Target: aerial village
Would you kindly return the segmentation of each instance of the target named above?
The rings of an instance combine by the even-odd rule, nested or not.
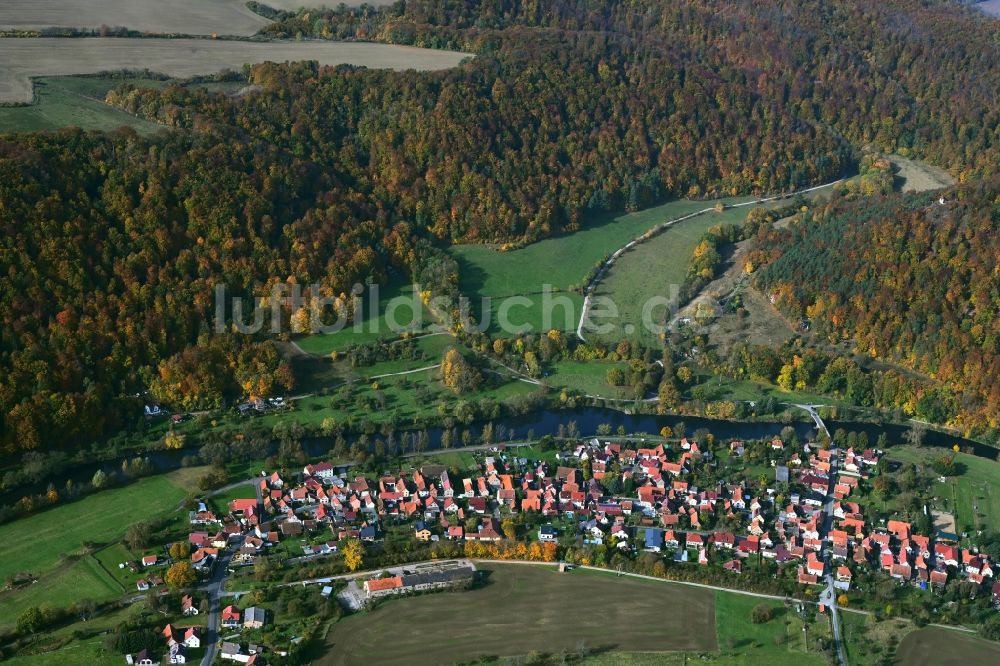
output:
[[[655,558],[654,573],[683,578],[683,571],[719,571],[738,589],[741,577],[767,570],[772,577],[781,576],[818,600],[852,590],[857,578],[882,572],[900,584],[934,592],[953,579],[978,585],[1000,609],[1000,583],[994,583],[994,563],[961,536],[936,524],[933,534],[921,534],[907,521],[878,518],[876,509],[854,497],[880,472],[881,450],[823,447],[815,443],[793,444],[778,438],[764,442],[733,441],[714,449],[687,438],[643,447],[641,441],[590,439],[574,443],[541,459],[527,455],[538,451],[498,445],[473,457],[464,469],[431,462],[400,472],[366,475],[326,462],[259,474],[250,497],[230,499],[220,513],[204,500],[188,514],[190,562],[202,583],[252,569],[257,561],[280,551],[293,562],[325,561],[353,541],[375,551],[388,531],[427,545],[451,543],[464,558],[427,568],[403,566],[358,575],[333,596],[354,612],[390,596],[467,586],[475,577],[474,559],[495,557],[499,549],[516,543],[523,558],[609,565],[581,553],[603,552],[630,558]],[[261,665],[287,647],[244,640],[244,631],[263,628],[274,619],[264,608],[238,606],[223,596],[220,607],[218,660]],[[149,650],[128,656],[129,664],[187,663],[188,653],[206,639],[200,629],[165,626],[161,653]],[[766,475],[731,475],[731,463],[746,455],[750,446],[764,447]],[[154,555],[125,565],[149,572],[135,583],[139,592],[163,587],[158,571],[165,559]],[[183,616],[197,615],[200,609],[185,595],[181,609]],[[324,597],[333,593],[331,579],[322,582]]]

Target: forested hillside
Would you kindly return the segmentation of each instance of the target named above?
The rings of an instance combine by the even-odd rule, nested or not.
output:
[[[931,377],[949,389],[942,392],[899,377],[892,395],[863,395],[868,404],[900,407],[906,414],[938,422],[952,421],[963,426],[982,424],[1000,427],[1000,274],[997,269],[1000,252],[1000,180],[994,178],[945,191],[945,203],[940,205],[937,194],[894,196],[877,207],[866,201],[814,212],[790,229],[772,233],[764,240],[754,263],[768,263],[758,274],[756,282],[773,296],[777,307],[796,319],[808,316],[813,332],[831,341],[850,340],[863,355],[895,362]]]
[[[72,445],[128,425],[138,410],[131,393],[152,385],[155,397],[189,407],[218,405],[224,397],[288,385],[288,372],[264,345],[210,332],[215,284],[224,282],[230,295],[259,294],[273,282],[321,283],[330,295],[340,294],[356,280],[384,280],[390,269],[406,272],[438,292],[455,289],[457,268],[438,248],[452,241],[525,241],[576,228],[589,210],[634,209],[674,196],[777,192],[833,179],[850,170],[861,145],[923,157],[970,181],[992,174],[1000,160],[998,24],[947,2],[833,0],[734,2],[637,0],[633,2],[412,0],[388,8],[290,13],[268,29],[270,35],[373,40],[461,48],[478,56],[447,73],[387,72],[297,64],[255,66],[248,76],[261,89],[235,98],[194,89],[118,90],[111,99],[126,109],[187,130],[146,140],[127,133],[0,137],[0,290],[0,411],[6,450]]]

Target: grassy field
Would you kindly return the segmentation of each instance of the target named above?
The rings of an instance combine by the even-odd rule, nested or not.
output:
[[[0,5],[0,29],[37,29],[49,27],[98,29],[103,25],[111,27],[123,27],[142,32],[168,34],[209,35],[214,34],[248,36],[257,32],[271,21],[250,11],[243,0],[173,0],[166,2],[155,0],[132,0],[125,2],[118,0],[5,0]]]
[[[316,395],[295,401],[296,412],[275,413],[260,417],[261,423],[271,426],[279,422],[297,421],[317,424],[328,418],[343,422],[358,415],[365,409],[365,417],[376,423],[387,422],[395,417],[405,420],[437,413],[439,403],[452,406],[460,400],[478,400],[489,398],[500,401],[513,396],[530,394],[540,390],[538,386],[514,380],[510,380],[498,385],[481,388],[474,393],[457,396],[443,388],[437,378],[435,369],[403,376],[389,377],[378,380],[377,390],[364,380],[351,384],[349,400],[337,402],[341,389],[333,389],[330,395]],[[363,408],[359,406],[359,400],[368,400],[369,407]],[[384,397],[384,404],[379,406],[377,402],[378,393]],[[416,391],[415,386],[425,387],[426,391]]]
[[[971,531],[988,526],[992,527],[1000,523],[1000,463],[984,458],[958,452],[955,459],[962,474],[948,478],[944,484],[934,481],[933,492],[941,501],[937,509],[954,513],[958,531]],[[938,448],[893,447],[888,453],[891,460],[927,465],[936,457],[946,452]]]
[[[159,125],[133,116],[102,101],[107,92],[126,81],[100,77],[43,77],[35,80],[35,101],[30,106],[12,107],[0,107],[0,132],[17,132],[50,130],[73,126],[88,129],[107,131],[128,125],[140,133],[148,134],[160,129]],[[135,78],[128,81],[143,86],[161,86],[162,81],[140,78]]]
[[[42,606],[65,607],[78,600],[87,599],[97,602],[118,598],[123,595],[123,589],[108,573],[103,570],[97,560],[90,556],[83,556],[75,561],[68,561],[46,572],[37,583],[26,587],[0,593],[0,627],[12,626],[23,611],[32,606]]]
[[[908,634],[900,643],[897,649],[896,663],[912,666],[965,666],[969,664],[979,664],[1000,663],[1000,644],[959,632],[935,627],[927,627]]]
[[[71,666],[118,666],[124,663],[123,655],[106,649],[103,644],[104,638],[101,634],[144,614],[144,604],[136,604],[119,608],[115,608],[84,621],[73,622],[36,637],[34,643],[22,649],[22,654],[7,659],[3,663],[18,666],[48,666],[52,664],[67,664]],[[188,626],[199,623],[196,618],[185,618],[181,623],[174,621],[174,626]],[[188,651],[189,663],[198,663],[193,660],[203,653],[203,649]],[[74,638],[78,631],[93,638]]]
[[[473,301],[473,312],[483,312],[482,299],[490,298],[491,325],[488,330],[495,334],[504,330],[498,323],[498,311],[505,300],[515,296],[528,297],[530,305],[517,304],[512,307],[509,319],[512,325],[531,324],[538,331],[549,327],[575,331],[583,298],[571,290],[582,288],[588,274],[610,254],[657,224],[714,206],[719,201],[728,204],[749,201],[749,197],[699,201],[678,200],[633,213],[597,217],[572,234],[545,239],[518,249],[504,252],[487,245],[461,245],[450,248],[460,267],[461,291]],[[623,318],[609,338],[619,336],[625,323],[640,323],[641,305],[649,295],[662,292],[661,286],[683,279],[688,259],[698,239],[709,227],[724,221],[741,221],[750,209],[746,207],[696,217],[681,223],[622,257],[606,278],[610,286],[602,285],[598,293],[613,296]],[[563,307],[553,307],[548,326],[543,325],[542,295],[546,284],[550,286],[553,297],[569,296],[573,312],[567,315]]]
[[[461,277],[460,286],[464,294],[482,296],[508,296],[524,294],[541,294],[543,285],[549,284],[555,289],[568,289],[574,286],[580,287],[588,272],[609,254],[657,224],[714,205],[714,201],[678,200],[640,211],[615,216],[607,215],[595,218],[574,233],[545,239],[515,250],[502,252],[489,245],[461,245],[452,247],[451,252],[459,263]]]
[[[296,377],[295,393],[300,394],[320,392],[326,389],[334,390],[348,382],[361,382],[368,384],[374,381],[381,383],[392,380],[386,375],[395,375],[399,373],[409,373],[413,379],[424,379],[433,378],[433,371],[428,374],[413,372],[425,368],[431,369],[440,363],[446,349],[455,346],[467,354],[472,353],[448,334],[433,334],[417,338],[413,344],[419,352],[418,357],[410,359],[396,359],[377,362],[367,366],[351,367],[347,357],[343,356],[336,360],[322,357],[306,358],[300,356],[293,358],[293,367]]]
[[[564,331],[575,331],[582,308],[584,297],[575,292],[557,291],[549,295],[537,294],[520,295],[511,297],[485,297],[489,300],[474,299],[470,304],[470,310],[482,327],[490,334],[515,334],[521,330],[538,332],[554,329]]]
[[[297,341],[298,346],[304,351],[311,354],[324,355],[334,351],[341,351],[352,345],[367,344],[383,339],[394,339],[406,332],[417,332],[427,327],[430,322],[427,312],[420,306],[419,297],[413,294],[412,285],[399,281],[395,281],[380,288],[376,299],[377,307],[371,307],[370,294],[363,295],[363,316],[336,332],[326,334],[322,333],[307,336]],[[388,321],[387,314],[391,315],[392,321]]]
[[[552,569],[530,566],[492,565],[489,585],[469,592],[420,596],[390,602],[370,613],[350,617],[335,625],[328,636],[328,654],[318,663],[328,665],[356,663],[410,664],[418,653],[426,663],[449,663],[473,660],[481,656],[525,654],[534,650],[552,653],[563,649],[573,652],[582,640],[592,649],[627,649],[631,651],[715,650],[713,595],[708,591],[624,578],[617,579],[580,572],[561,574]],[[594,599],[592,607],[580,606],[583,599]]]
[[[123,591],[120,583],[100,567],[98,559],[84,554],[84,543],[110,543],[119,540],[130,524],[162,516],[173,510],[188,493],[195,476],[203,470],[197,468],[190,468],[141,480],[122,488],[109,490],[0,526],[0,543],[4,543],[4,556],[0,560],[0,577],[19,572],[30,572],[40,579],[35,584],[0,594],[0,625],[11,624],[25,607],[45,604],[65,606],[80,598],[103,600],[120,596]]]
[[[897,645],[908,635],[917,629],[912,622],[900,619],[894,619],[876,622],[873,617],[865,614],[843,611],[840,614],[843,640],[848,663],[856,666],[879,665],[890,650],[890,644]],[[898,661],[894,663],[909,663]]]
[[[587,394],[611,398],[629,399],[634,397],[631,387],[616,387],[608,384],[606,377],[608,369],[618,366],[626,370],[626,365],[622,363],[615,363],[604,361],[585,361],[563,360],[554,364],[550,375],[544,379],[550,386],[564,387],[581,391]]]
[[[123,655],[105,648],[101,636],[90,639],[79,641],[73,640],[60,649],[35,655],[17,656],[3,661],[10,666],[49,666],[56,664],[63,666],[119,666],[124,663]]]
[[[721,213],[710,212],[681,222],[662,233],[624,253],[613,265],[599,285],[595,295],[610,298],[617,308],[619,317],[607,320],[614,325],[611,332],[594,336],[598,339],[617,341],[624,337],[635,338],[648,343],[655,343],[658,337],[643,325],[643,306],[655,297],[671,298],[679,289],[687,273],[687,265],[699,240],[711,227],[725,223],[740,224],[745,218],[751,207],[729,208]],[[661,306],[646,313],[650,324],[662,324],[666,318],[666,308]],[[594,325],[604,321],[593,319]]]
[[[92,556],[103,568],[124,590],[130,592],[136,589],[135,583],[143,574],[135,574],[128,568],[121,569],[118,565],[131,560],[138,560],[143,553],[137,554],[130,551],[127,547],[120,543],[114,543],[95,552]]]
[[[716,621],[719,649],[733,659],[733,663],[750,664],[766,663],[775,666],[786,664],[793,666],[821,665],[829,663],[823,655],[806,649],[803,627],[805,623],[796,613],[779,602],[719,591],[715,597]],[[761,602],[774,608],[775,617],[767,623],[753,625],[750,621],[751,610]],[[812,636],[829,633],[828,626],[823,618],[807,625]]]
[[[174,77],[187,77],[227,70],[239,70],[247,62],[315,60],[324,65],[350,64],[375,68],[433,70],[457,66],[468,54],[456,52],[372,43],[322,42],[263,42],[219,41],[199,39],[38,38],[0,40],[0,62],[5,63],[0,73],[0,102],[30,102],[32,98],[31,77],[95,73],[127,69],[148,69]]]

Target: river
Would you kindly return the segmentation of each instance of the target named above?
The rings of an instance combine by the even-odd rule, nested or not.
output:
[[[613,433],[624,427],[625,432],[657,434],[664,425],[674,428],[682,421],[688,436],[703,427],[718,439],[761,439],[777,436],[785,426],[792,425],[801,440],[814,438],[816,432],[812,421],[798,421],[788,424],[777,422],[747,422],[672,415],[627,414],[611,408],[579,407],[572,409],[545,409],[523,416],[497,420],[493,426],[503,425],[506,430],[505,439],[524,440],[530,433],[537,438],[546,435],[557,435],[561,424],[575,423],[582,436],[593,436],[602,424],[609,424]],[[119,471],[124,457],[88,464],[76,465],[53,478],[26,487],[0,494],[0,504],[12,504],[25,493],[42,493],[51,480],[59,489],[69,480],[78,483],[88,482],[98,468],[108,472]],[[824,421],[831,432],[841,429],[866,433],[873,447],[882,431],[886,433],[891,446],[903,442],[908,427],[892,424],[881,425],[867,422]],[[999,450],[984,444],[935,430],[928,430],[924,439],[924,446],[950,448],[956,444],[978,456],[995,459]],[[150,458],[158,473],[179,469],[184,456],[197,455],[197,448],[154,451],[142,454]],[[303,441],[303,448],[310,458],[324,457],[333,444],[330,438],[308,438]],[[440,449],[442,428],[429,428],[429,450]],[[472,429],[477,436],[483,424],[473,424]]]

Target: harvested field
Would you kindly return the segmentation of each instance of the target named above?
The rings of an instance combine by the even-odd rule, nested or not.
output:
[[[301,8],[318,9],[326,8],[333,9],[337,8],[341,3],[336,0],[258,0],[263,4],[275,9],[287,11],[296,11]],[[381,7],[393,4],[396,0],[366,0],[364,3],[359,0],[349,0],[343,3],[348,6],[358,6],[365,4],[376,7]]]
[[[31,77],[97,73],[105,71],[145,69],[175,77],[187,77],[239,69],[246,63],[314,60],[326,65],[348,64],[375,68],[433,70],[457,66],[468,54],[464,53],[384,44],[332,42],[256,42],[189,39],[45,38],[37,39],[0,39],[0,102],[29,102],[33,99]]]
[[[86,29],[99,29],[103,26],[114,28],[123,27],[138,31],[161,34],[208,35],[213,34],[247,36],[254,34],[271,21],[247,9],[244,0],[4,0],[0,5],[0,29],[39,29],[52,27]]]
[[[896,650],[896,663],[911,666],[960,666],[977,663],[1000,663],[1000,643],[991,642],[971,635],[936,627],[927,627],[907,635]]]
[[[590,649],[614,649],[636,651],[716,650],[714,594],[710,591],[658,582],[621,578],[581,571],[561,574],[552,569],[525,565],[490,565],[490,585],[467,592],[436,594],[391,601],[373,611],[346,618],[334,625],[327,638],[327,654],[317,662],[326,666],[337,664],[375,663],[383,665],[413,663],[417,654],[421,663],[470,662],[487,655],[523,655],[534,650],[552,653],[575,650],[582,640]],[[600,606],[583,610],[579,602],[586,599],[600,599]]]

